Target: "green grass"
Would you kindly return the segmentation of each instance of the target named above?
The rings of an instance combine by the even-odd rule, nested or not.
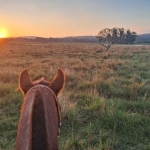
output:
[[[140,149],[138,150],[144,149],[148,145],[150,141],[149,136],[150,138],[150,121],[149,117],[150,113],[150,102],[145,102],[141,101],[137,102],[131,102],[123,100],[109,100],[97,98],[87,97],[87,100],[83,95],[78,99],[79,106],[77,106],[79,115],[76,115],[76,120],[71,118],[66,120],[63,116],[64,125],[62,126],[62,130],[67,134],[61,134],[62,142],[62,147],[66,146],[65,149],[125,149]],[[71,133],[69,137],[66,136]],[[68,122],[69,120],[69,126]],[[64,141],[65,138],[65,143]]]
[[[110,52],[106,52],[99,44],[87,43],[5,43],[0,45],[0,130],[0,150],[13,150],[15,146],[15,141],[21,105],[23,100],[23,97],[19,91],[14,92],[18,85],[18,78],[22,69],[28,68],[33,80],[35,80],[43,76],[48,80],[52,79],[58,68],[62,68],[65,72],[66,76],[66,85],[63,93],[58,96],[61,104],[62,110],[61,114],[63,126],[62,124],[59,140],[59,149],[62,150],[150,150],[150,64],[150,46],[137,47],[129,46],[120,46],[116,45],[111,48]]]

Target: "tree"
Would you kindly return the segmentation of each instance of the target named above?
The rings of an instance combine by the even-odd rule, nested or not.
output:
[[[97,36],[98,39],[100,44],[106,48],[108,51],[109,49],[110,48],[112,44],[132,44],[134,42],[137,35],[136,32],[132,31],[128,30],[130,29],[125,30],[124,28],[116,28],[108,29],[110,28],[105,28],[100,31],[99,32]]]

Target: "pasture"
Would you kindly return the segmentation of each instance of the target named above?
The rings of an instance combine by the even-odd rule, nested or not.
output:
[[[37,43],[33,42],[19,43],[1,43],[0,44],[0,150],[13,150],[15,145],[15,140],[20,113],[20,109],[23,99],[23,97],[20,91],[15,91],[18,86],[18,80],[20,72],[27,67],[33,80],[36,80],[44,76],[49,81],[52,79],[58,68],[62,68],[66,75],[66,83],[64,91],[58,96],[62,107],[61,115],[62,119],[62,123],[59,141],[59,149],[62,150],[150,150],[150,46],[147,45],[143,46],[120,46],[116,45],[111,47],[109,52],[105,51],[99,44],[93,43]]]

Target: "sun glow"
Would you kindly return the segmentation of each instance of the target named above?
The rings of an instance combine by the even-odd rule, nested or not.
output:
[[[0,38],[6,38],[8,36],[7,31],[8,30],[4,29],[0,28]]]

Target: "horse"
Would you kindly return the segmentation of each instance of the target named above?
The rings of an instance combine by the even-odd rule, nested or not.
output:
[[[59,128],[61,123],[60,114],[60,110],[61,108],[57,98],[59,92],[64,88],[65,82],[65,75],[62,69],[59,68],[56,74],[51,82],[47,81],[43,78],[40,79],[33,82],[29,74],[27,69],[23,70],[20,75],[19,78],[19,88],[22,93],[24,97],[23,103],[21,107],[21,113],[18,126],[16,142],[16,150],[58,150],[58,142]]]

